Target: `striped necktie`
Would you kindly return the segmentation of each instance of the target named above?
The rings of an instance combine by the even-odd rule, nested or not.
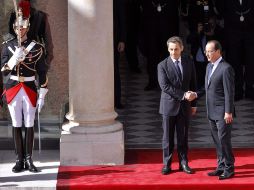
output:
[[[208,67],[208,84],[209,82],[212,74],[213,66],[214,66],[211,62]]]
[[[177,72],[177,73],[180,79],[182,80],[182,75],[179,65],[180,62],[177,60],[176,59],[175,64],[174,62]]]

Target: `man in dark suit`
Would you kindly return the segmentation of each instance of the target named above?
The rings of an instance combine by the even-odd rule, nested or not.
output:
[[[174,36],[179,34],[179,14],[178,10],[179,6],[179,1],[157,0],[140,0],[141,8],[140,30],[139,43],[139,48],[142,54],[146,57],[147,61],[147,65],[148,83],[144,90],[147,91],[153,90],[158,87],[157,76],[157,72],[156,68],[161,59],[165,59],[168,55],[167,49],[164,45],[169,37]]]
[[[120,109],[124,108],[123,107],[121,100],[121,81],[119,63],[120,65],[120,54],[124,52],[125,51],[126,31],[125,13],[124,0],[113,0],[113,20],[114,50],[114,102],[115,108]]]
[[[243,97],[254,100],[254,77],[253,73],[254,67],[253,59],[254,43],[254,0],[216,0],[217,6],[220,13],[224,19],[225,41],[225,47],[226,57],[227,61],[231,64],[234,69],[235,73],[235,101],[243,100]]]
[[[188,128],[189,124],[190,114],[195,114],[196,110],[196,101],[193,101],[197,96],[195,92],[196,90],[196,78],[195,67],[193,61],[187,57],[181,55],[183,48],[183,43],[181,38],[174,36],[169,38],[167,42],[168,50],[171,55],[158,64],[158,81],[162,92],[161,93],[160,108],[159,113],[162,114],[163,122],[162,120],[163,134],[162,144],[163,152],[163,163],[162,174],[165,175],[171,173],[171,166],[172,158],[174,147],[174,134],[175,128],[177,135],[177,147],[179,162],[179,169],[189,174],[195,173],[188,165],[187,150],[188,152]]]
[[[139,33],[140,13],[140,1],[138,0],[126,0],[125,4],[126,10],[126,50],[125,48],[126,57],[129,67],[130,71],[134,73],[141,73],[141,71],[139,67],[138,53],[137,49],[139,37]]]
[[[230,178],[234,175],[234,163],[235,159],[232,151],[231,138],[231,133],[233,117],[234,107],[234,70],[228,63],[224,61],[221,55],[222,49],[220,44],[217,40],[212,40],[207,43],[206,48],[206,55],[209,62],[207,68],[205,80],[206,98],[207,116],[208,116],[211,132],[216,148],[218,162],[217,168],[213,171],[208,173],[209,176],[219,176],[219,180]]]

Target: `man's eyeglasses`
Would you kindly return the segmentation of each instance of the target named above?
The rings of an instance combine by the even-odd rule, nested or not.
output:
[[[205,54],[211,54],[217,51],[218,50],[214,50],[210,51],[204,51]]]

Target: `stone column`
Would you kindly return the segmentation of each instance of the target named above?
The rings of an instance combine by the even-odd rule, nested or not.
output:
[[[124,164],[124,136],[122,124],[114,120],[118,116],[114,110],[114,90],[113,47],[113,5],[112,0],[68,0],[68,44],[69,66],[69,113],[66,115],[69,122],[62,127],[63,131],[61,136],[60,149],[60,159],[61,165],[86,165],[109,164]]]

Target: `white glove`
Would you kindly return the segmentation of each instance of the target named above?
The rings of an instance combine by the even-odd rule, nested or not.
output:
[[[44,104],[44,99],[41,98],[37,100],[37,104],[38,112],[40,113],[42,108]]]
[[[13,55],[10,59],[7,64],[8,66],[11,70],[20,62],[24,60],[26,55],[24,49],[24,47],[20,47],[16,48],[16,49]]]
[[[39,96],[37,102],[37,106],[39,114],[44,104],[44,99],[48,91],[48,89],[44,88],[40,88],[39,92]]]
[[[25,52],[24,49],[25,51],[24,47],[17,47],[13,55],[17,60],[20,60],[24,59],[25,55]]]

